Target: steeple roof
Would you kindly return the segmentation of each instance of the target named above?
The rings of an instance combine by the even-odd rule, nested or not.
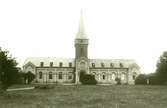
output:
[[[83,17],[83,13],[81,9],[81,14],[79,22],[79,27],[78,32],[76,36],[76,39],[87,39],[87,37],[85,33],[84,24]]]

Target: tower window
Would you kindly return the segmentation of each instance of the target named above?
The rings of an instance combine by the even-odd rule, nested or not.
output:
[[[49,72],[49,79],[52,79],[52,72]]]
[[[69,66],[70,67],[72,67],[72,63],[70,61]]]
[[[50,62],[50,67],[53,67],[53,62]]]
[[[84,52],[82,47],[80,50],[81,56],[83,56],[83,52]]]
[[[101,63],[101,67],[105,67],[104,63]]]
[[[40,62],[40,66],[43,67],[44,63],[45,62]]]
[[[59,67],[62,67],[63,65],[63,63],[61,61],[59,64]]]
[[[92,63],[92,67],[95,68],[95,63]]]

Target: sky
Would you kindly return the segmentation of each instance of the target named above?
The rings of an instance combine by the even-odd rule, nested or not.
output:
[[[138,64],[141,68],[141,73],[148,73],[155,72],[157,60],[162,53],[167,50],[167,0],[0,0],[0,46],[4,50],[8,50],[13,58],[14,56],[21,67],[27,57],[47,57],[70,58],[74,58],[75,56],[74,40],[78,30],[80,13],[82,8],[83,13],[85,29],[87,35],[89,39],[89,43],[88,52],[89,58],[94,59],[134,59]]]

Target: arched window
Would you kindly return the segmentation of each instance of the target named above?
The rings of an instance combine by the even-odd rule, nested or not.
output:
[[[52,72],[49,72],[49,79],[52,79]]]
[[[42,79],[42,72],[39,72],[39,79]]]
[[[102,77],[104,81],[105,79],[105,75],[103,73]]]
[[[136,78],[136,72],[133,72],[133,76],[132,77],[134,81]]]
[[[92,63],[92,67],[95,68],[95,63]]]
[[[97,74],[94,72],[91,73],[95,76]]]
[[[115,80],[116,76],[115,73],[112,73],[112,80]]]
[[[84,63],[86,62],[81,62],[80,64],[80,68],[83,69],[85,69],[86,64]]]
[[[121,80],[125,80],[125,74],[123,72],[121,75]]]
[[[64,78],[62,76],[62,72],[59,72],[58,78],[60,79]]]

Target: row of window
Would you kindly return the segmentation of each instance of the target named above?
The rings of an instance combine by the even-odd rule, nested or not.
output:
[[[59,67],[63,67],[63,63],[61,61],[59,64]],[[40,66],[43,67],[44,66],[44,62],[40,62]],[[119,64],[119,65],[122,69],[124,67],[122,63]],[[114,65],[113,63],[112,63],[110,63],[110,67],[112,67],[113,69]],[[53,67],[53,62],[50,62],[50,67]],[[93,64],[92,62],[92,67],[95,68],[96,67],[94,62]],[[101,67],[105,67],[105,64],[103,63],[101,63]],[[72,63],[70,61],[69,66],[70,67],[72,67]]]
[[[63,79],[63,74],[64,73],[60,72],[58,74],[58,79]],[[51,72],[49,72],[49,79],[53,79],[53,73]],[[41,72],[39,72],[39,79],[42,79],[43,77],[43,73]],[[71,80],[73,76],[72,74],[68,74],[68,79]]]
[[[114,80],[116,79],[116,75],[114,74],[112,74],[111,79]],[[125,80],[125,76],[126,78],[125,74],[122,74],[121,76],[121,80]],[[106,76],[108,75],[102,75],[102,80],[106,80]]]
[[[59,67],[63,67],[63,63],[61,61],[59,64]],[[40,62],[40,66],[43,67],[44,66],[44,62]],[[53,62],[50,62],[50,67],[53,67]],[[69,67],[72,67],[72,63],[70,61],[69,63]]]
[[[116,76],[115,74],[112,74],[111,78],[112,78],[112,80],[115,80]],[[107,75],[103,74],[102,77],[103,80],[106,80],[106,77]],[[125,76],[122,76],[125,77]],[[124,81],[124,78],[123,78]],[[95,75],[95,74],[94,74]],[[124,75],[124,74],[123,74]]]
[[[62,72],[59,72],[58,77],[58,79],[63,79],[63,75]],[[49,79],[53,79],[53,75],[52,72],[49,72]],[[42,79],[43,77],[43,76],[42,72],[39,72],[39,79]],[[111,77],[113,81],[114,80],[116,79],[116,75],[114,74],[113,73]],[[127,75],[123,74],[121,76],[121,80],[124,80],[126,76]],[[72,74],[69,74],[68,77],[69,81],[70,80],[73,78]],[[103,74],[102,77],[103,80],[106,80],[106,75]],[[132,76],[133,78],[134,81],[136,77],[135,75]],[[94,75],[95,75],[95,74],[94,73]]]
[[[127,75],[123,74],[121,76],[121,80],[125,80],[126,76]],[[116,75],[114,74],[113,73],[111,77],[113,81],[114,80],[116,79]],[[106,75],[103,74],[102,77],[103,81],[104,80],[106,79]],[[134,81],[136,79],[136,75],[133,75],[132,78]]]
[[[119,65],[122,69],[124,67],[122,63],[119,64]],[[113,69],[114,65],[113,63],[112,63],[110,63],[110,67],[112,67]],[[94,62],[93,64],[92,62],[92,67],[95,68],[96,67]],[[105,64],[103,63],[101,63],[101,67],[105,67]]]

